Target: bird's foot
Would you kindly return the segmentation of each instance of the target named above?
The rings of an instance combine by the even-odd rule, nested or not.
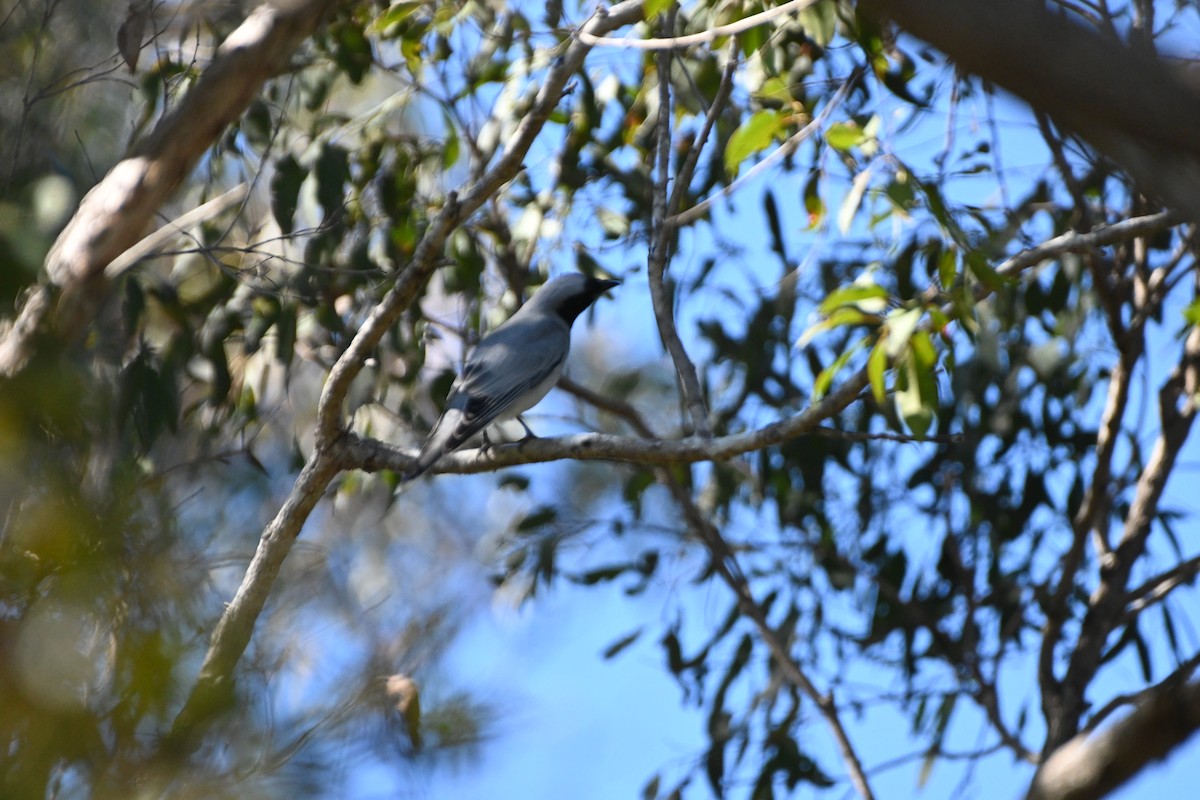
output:
[[[522,426],[526,433],[525,439],[536,439],[540,438],[534,433],[521,416],[517,415],[516,419]]]

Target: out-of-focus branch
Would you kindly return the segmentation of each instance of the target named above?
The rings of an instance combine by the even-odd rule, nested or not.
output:
[[[818,0],[791,0],[780,5],[729,24],[718,26],[693,34],[681,36],[644,39],[611,39],[597,36],[584,30],[578,34],[580,40],[589,45],[649,50],[666,50],[706,43],[724,36],[731,36],[769,22],[775,18],[799,11],[813,4]]]
[[[635,407],[625,401],[607,396],[593,390],[564,376],[559,379],[557,386],[568,393],[596,408],[622,419],[640,436],[647,439],[658,438]]]
[[[1131,48],[1050,11],[1040,2],[1020,0],[998,3],[987,0],[860,0],[861,9],[890,17],[911,34],[937,47],[965,70],[1001,86],[1083,137],[1146,187],[1194,220],[1200,220],[1200,144],[1193,133],[1200,128],[1200,89],[1182,73],[1168,66],[1145,48]]]
[[[166,744],[169,751],[177,754],[190,752],[199,742],[198,732],[206,718],[225,707],[232,699],[234,669],[251,638],[255,625],[285,558],[305,522],[333,479],[344,468],[341,459],[331,450],[319,450],[311,457],[298,477],[286,501],[264,530],[256,552],[234,597],[226,606],[214,630],[201,669],[185,702],[175,719]]]
[[[738,63],[736,57],[735,42],[731,42],[726,63],[718,89],[707,111],[705,120],[676,176],[675,184],[671,191],[667,207],[668,218],[673,218],[678,212],[693,178],[704,146],[716,122],[727,103],[732,91],[734,77]]]
[[[1062,745],[1046,760],[1036,773],[1025,800],[1093,800],[1107,795],[1150,764],[1163,758],[1195,733],[1200,726],[1200,683],[1192,683],[1156,692],[1147,698],[1128,716],[1106,729],[1093,735],[1080,734]]]
[[[245,199],[250,190],[249,183],[242,183],[163,225],[111,261],[104,269],[104,274],[107,279],[114,280],[136,264],[140,260],[161,251],[170,242],[187,233],[190,228],[212,219]]]
[[[1200,555],[1179,563],[1171,569],[1149,579],[1136,588],[1128,592],[1127,599],[1129,604],[1126,613],[1126,621],[1140,613],[1148,607],[1164,599],[1175,588],[1192,582],[1200,571]]]
[[[1160,682],[1134,693],[1118,695],[1112,698],[1102,707],[1090,716],[1082,731],[1083,734],[1089,734],[1097,728],[1113,713],[1122,707],[1139,704],[1155,694],[1176,689],[1188,681],[1200,665],[1200,653],[1197,653],[1176,668],[1173,672]]]
[[[55,328],[69,339],[78,337],[106,292],[104,268],[138,242],[156,213],[226,127],[240,116],[267,80],[282,71],[294,50],[314,32],[332,0],[279,0],[259,6],[219,47],[214,58],[194,86],[174,108],[85,197],[47,256],[45,268],[49,283],[34,289],[19,313],[17,320],[0,341],[0,377],[10,377],[23,368],[35,350],[37,338]]]
[[[997,266],[996,270],[999,274],[1007,276],[1068,252],[1079,252],[1135,238],[1154,234],[1182,221],[1179,215],[1169,210],[1153,214],[1134,217],[1097,228],[1085,233],[1069,231],[1052,238],[1033,247],[1024,249]]]

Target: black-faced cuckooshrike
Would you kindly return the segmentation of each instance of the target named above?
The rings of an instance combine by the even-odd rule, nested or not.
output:
[[[427,470],[443,455],[453,451],[490,424],[516,418],[533,435],[519,415],[538,403],[557,382],[563,370],[569,351],[571,326],[575,319],[606,291],[618,285],[620,281],[595,279],[576,272],[553,279],[547,283],[507,321],[485,336],[467,357],[463,370],[453,383],[444,411],[432,429],[415,460],[404,476],[404,480],[412,480]]]

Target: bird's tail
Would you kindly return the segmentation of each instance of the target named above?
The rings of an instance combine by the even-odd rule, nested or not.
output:
[[[456,435],[461,415],[457,408],[448,408],[435,424],[414,461],[402,476],[402,482],[411,481],[425,472],[442,456],[461,445],[463,440]]]
[[[430,448],[428,441],[413,462],[401,477],[401,482],[407,482],[415,479],[428,470],[437,460],[442,454],[440,448]]]

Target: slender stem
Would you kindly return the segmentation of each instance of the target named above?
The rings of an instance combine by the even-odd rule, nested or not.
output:
[[[666,286],[664,276],[672,244],[671,227],[667,224],[670,142],[671,97],[670,92],[671,50],[663,49],[657,55],[659,85],[656,150],[656,178],[654,186],[651,245],[648,256],[648,273],[651,298],[655,317],[661,338],[673,361],[684,402],[688,409],[694,432],[703,439],[711,438],[712,434],[706,406],[696,367],[687,354],[675,324],[672,297]],[[665,15],[663,22],[664,29],[670,31],[675,17],[673,10]]]
[[[737,597],[739,610],[754,626],[787,680],[813,702],[831,730],[852,783],[863,800],[874,800],[874,795],[861,761],[842,723],[832,693],[821,693],[792,655],[788,646],[778,631],[769,624],[765,611],[755,598],[748,581],[737,562],[736,555],[717,529],[703,514],[681,484],[667,470],[661,469],[658,477],[668,488],[683,512],[689,528],[705,545],[709,551],[716,572]]]

